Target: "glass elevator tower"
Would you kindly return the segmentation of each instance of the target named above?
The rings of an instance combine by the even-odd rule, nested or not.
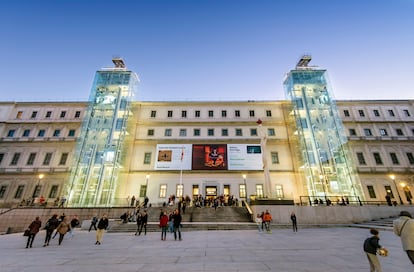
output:
[[[138,77],[134,72],[127,70],[123,60],[119,58],[113,58],[114,68],[104,68],[96,72],[94,81],[89,99],[87,111],[82,125],[79,139],[76,147],[75,158],[70,178],[66,185],[68,206],[73,207],[104,206],[109,207],[116,203],[115,194],[119,180],[119,173],[122,166],[123,145],[127,132],[126,128],[128,119],[131,115],[130,104],[138,83]]]
[[[311,56],[302,56],[295,69],[288,73],[284,81],[284,86],[287,97],[291,100],[290,114],[293,124],[291,139],[296,143],[295,151],[297,156],[297,165],[302,181],[301,195],[311,202],[316,199],[329,200],[335,202],[343,197],[360,204],[363,197],[362,189],[350,151],[347,145],[347,138],[335,102],[331,99],[330,88],[327,77],[326,70],[308,66]]]

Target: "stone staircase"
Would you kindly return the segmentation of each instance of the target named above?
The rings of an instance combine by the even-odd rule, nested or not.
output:
[[[393,220],[397,219],[397,217],[390,217],[388,218],[383,218],[369,221],[355,224],[349,225],[352,227],[365,228],[369,229],[370,228],[374,228],[380,230],[385,230],[392,231],[393,229]]]
[[[245,230],[256,229],[256,224],[252,220],[246,207],[229,207],[226,206],[222,207],[215,209],[211,207],[204,207],[200,208],[192,207],[187,208],[185,213],[182,214],[183,220],[182,219],[183,231],[210,230]],[[162,211],[166,211],[168,214],[174,210],[174,207],[152,207],[147,209],[148,217],[147,232],[151,232],[160,231],[159,226],[159,216]],[[135,232],[137,228],[136,223],[134,222],[123,223],[120,221],[112,225],[108,232]]]

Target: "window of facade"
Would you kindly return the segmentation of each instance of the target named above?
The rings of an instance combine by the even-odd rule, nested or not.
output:
[[[180,198],[181,197],[183,197],[183,191],[184,187],[183,189],[183,184],[177,184],[176,189],[176,196]]]
[[[278,152],[271,152],[271,156],[272,164],[279,164],[279,159]]]
[[[373,154],[375,162],[376,162],[376,165],[383,165],[383,164],[380,154],[378,152],[374,152]]]
[[[14,137],[15,131],[14,129],[8,131],[7,137]]]
[[[155,118],[156,116],[156,111],[154,110],[152,110],[150,116],[151,118]]]
[[[77,118],[75,119],[80,118],[81,112],[82,111],[76,111],[75,114],[74,118]]]
[[[70,129],[68,133],[68,137],[74,137],[75,135],[76,130],[74,129]]]
[[[379,117],[380,115],[379,111],[375,109],[373,110],[374,116]]]
[[[408,117],[410,117],[411,116],[409,110],[405,109],[403,111],[405,116]]]
[[[266,110],[266,115],[267,117],[271,117],[272,115],[272,114],[271,110]]]
[[[194,129],[193,131],[193,135],[196,136],[200,136],[200,129]]]
[[[208,112],[208,117],[212,118],[213,116],[214,118],[214,111],[210,110]]]
[[[243,136],[242,129],[238,128],[236,128],[235,131],[235,135],[238,136]]]
[[[30,153],[26,164],[29,165],[33,165],[36,157],[36,153]]]
[[[68,153],[62,153],[59,163],[59,165],[65,165],[67,161],[68,155]]]
[[[0,199],[3,199],[5,196],[5,194],[7,190],[7,185],[2,185],[0,188]]]
[[[40,195],[41,187],[43,186],[39,185],[36,185],[33,192],[32,197],[33,198],[39,197]]]
[[[49,198],[56,198],[57,196],[58,189],[58,185],[52,185],[49,193]]]
[[[22,153],[14,153],[12,159],[10,163],[11,166],[17,165],[19,161],[21,154]]]
[[[258,135],[257,130],[256,128],[252,128],[251,130],[250,128],[250,136],[257,136]]]
[[[195,113],[195,117],[198,118],[201,116],[201,112],[198,110],[196,110]]]
[[[154,129],[148,129],[147,132],[147,136],[154,136]]]
[[[187,118],[187,111],[185,110],[184,109],[181,113],[181,117],[183,118]]]
[[[381,128],[380,130],[379,128],[380,135],[383,136],[387,136],[388,134],[386,129]]]
[[[171,118],[172,116],[173,118],[173,111],[169,110],[167,113],[167,117]]]
[[[31,115],[31,118],[36,118],[37,114],[37,111],[33,111]]]
[[[147,185],[142,185],[141,184],[140,189],[139,197],[143,198],[147,196]]]
[[[208,136],[214,136],[214,129],[208,129]]]
[[[246,198],[246,188],[245,184],[239,184],[239,197],[242,198]]]
[[[60,116],[60,118],[64,118],[66,115],[66,111],[61,111]]]
[[[227,117],[227,111],[226,110],[222,110],[221,115],[223,118]]]
[[[388,195],[392,198],[394,198],[393,191],[391,190],[391,186],[387,185],[384,186],[386,193],[386,195]]]
[[[396,134],[399,136],[404,136],[404,134],[402,130],[402,129],[397,128],[396,130]]]
[[[364,156],[362,152],[358,152],[356,153],[358,162],[360,165],[366,165],[366,162]]]
[[[283,187],[284,186],[280,184],[276,184],[275,187],[275,192],[276,198],[284,198]]]
[[[18,111],[17,116],[16,114],[16,119],[21,119],[23,114],[23,111]]]
[[[356,136],[356,130],[354,129],[349,129],[349,135],[352,136]]]
[[[249,116],[252,117],[256,116],[255,115],[255,111],[254,110],[250,110],[249,112]]]
[[[268,136],[275,136],[275,129],[273,128],[268,128],[267,131]]]
[[[45,131],[46,130],[42,129],[38,131],[38,137],[44,137],[45,135]]]
[[[407,158],[410,164],[413,165],[414,163],[414,157],[413,153],[409,152],[406,153],[407,157]]]
[[[240,110],[235,110],[235,117],[240,117],[241,115],[240,114]]]
[[[4,153],[0,153],[0,166],[4,158]]]
[[[350,117],[350,113],[349,110],[344,110],[343,112],[345,117]]]
[[[369,194],[369,196],[371,199],[375,199],[376,198],[376,194],[373,186],[371,185],[367,185],[367,189]]]
[[[25,186],[23,185],[19,185],[16,190],[14,198],[16,199],[20,199],[22,197],[24,189]]]
[[[184,137],[187,136],[187,130],[185,129],[180,129],[179,134],[180,137]]]
[[[222,136],[228,136],[228,129],[222,129]]]
[[[394,165],[399,165],[399,161],[397,156],[396,153],[391,152],[390,155],[391,160]]]
[[[164,137],[165,136],[169,137],[172,136],[172,129],[168,128],[169,129],[165,129]]]
[[[390,117],[394,117],[395,115],[393,110],[388,110],[388,112]]]
[[[51,161],[52,155],[52,154],[53,153],[49,152],[45,154],[43,162],[43,165],[49,165]]]
[[[145,152],[144,155],[144,160],[143,164],[147,164],[145,165],[151,164],[151,157],[152,153],[150,152]]]
[[[54,129],[53,136],[54,137],[59,137],[60,135],[60,129],[56,129],[55,131]]]
[[[365,128],[364,131],[365,136],[372,136],[372,134],[371,129],[367,128]]]
[[[365,115],[364,110],[358,110],[359,116],[361,117],[365,117]]]
[[[25,129],[23,132],[22,138],[23,137],[29,137],[30,133],[30,129]]]
[[[166,198],[167,194],[167,185],[165,184],[161,184],[160,187],[159,194],[159,198]]]
[[[47,111],[45,117],[46,118],[51,118],[52,112],[53,111]]]
[[[264,195],[263,189],[263,185],[261,184],[256,184],[256,196],[259,197],[263,197]]]

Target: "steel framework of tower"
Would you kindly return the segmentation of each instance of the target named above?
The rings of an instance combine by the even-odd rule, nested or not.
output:
[[[70,178],[66,185],[68,206],[75,207],[100,206],[111,206],[116,204],[115,194],[118,183],[120,169],[122,168],[123,146],[127,131],[127,122],[130,115],[130,104],[139,81],[138,76],[133,72],[127,69],[124,62],[121,58],[113,58],[114,68],[104,68],[96,72],[95,78],[90,95],[88,107],[76,149],[74,162]]]
[[[302,194],[310,201],[322,199],[333,201],[343,197],[355,202],[363,200],[363,193],[355,165],[347,145],[347,138],[335,103],[332,99],[330,93],[330,87],[325,69],[307,66],[312,58],[308,55],[302,57],[294,70],[290,71],[284,81],[284,86],[287,97],[291,100],[291,110],[290,114],[293,122],[292,139],[296,139],[296,144],[294,148],[297,154],[298,170],[301,174],[302,186]]]

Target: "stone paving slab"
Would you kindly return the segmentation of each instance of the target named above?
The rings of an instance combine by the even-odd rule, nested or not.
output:
[[[20,234],[0,235],[0,272],[43,271],[74,271],[78,272],[101,271],[141,271],[145,272],[202,271],[283,271],[313,272],[348,271],[358,272],[369,271],[369,265],[362,248],[363,240],[369,236],[369,229],[337,227],[339,228],[313,228],[299,229],[299,233],[294,233],[289,229],[274,229],[271,234],[259,233],[253,230],[229,231],[201,231],[183,232],[183,241],[174,241],[172,234],[167,234],[167,241],[160,241],[160,233],[149,233],[145,236],[135,236],[131,233],[105,233],[102,244],[95,245],[95,232],[78,231],[72,239],[65,239],[61,246],[57,246],[57,236],[48,247],[42,247],[45,234],[42,230],[37,236],[31,249],[25,249],[26,238]],[[380,231],[380,243],[391,251],[389,256],[380,258],[384,271],[413,271],[413,266],[402,249],[400,239],[390,231]]]

